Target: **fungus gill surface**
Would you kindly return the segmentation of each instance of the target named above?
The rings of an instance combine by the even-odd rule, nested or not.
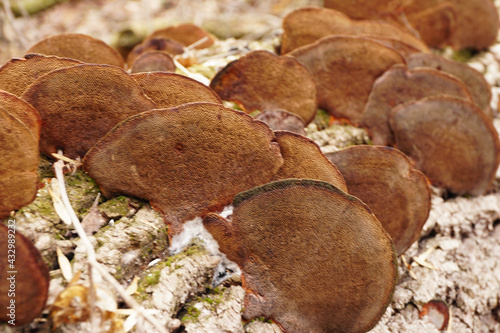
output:
[[[138,57],[146,52],[151,51],[163,51],[170,55],[174,56],[180,54],[184,53],[184,48],[183,44],[171,38],[166,38],[159,37],[147,39],[142,42],[134,47],[127,57],[127,66],[130,68],[136,59]]]
[[[39,181],[38,174],[39,154],[38,147],[41,123],[40,118],[36,110],[30,105],[16,96],[0,90],[0,218],[7,217],[11,211],[18,209],[32,202],[35,198],[38,188]]]
[[[84,167],[99,186],[106,198],[119,193],[149,200],[153,206],[161,212],[170,226],[169,231],[170,235],[174,235],[182,231],[183,223],[203,214],[220,209],[232,201],[237,193],[269,181],[283,163],[279,148],[271,129],[262,122],[254,120],[245,113],[226,108],[220,104],[208,103],[189,103],[174,108],[151,110],[131,117],[119,124],[94,146],[84,158]]]
[[[389,147],[360,145],[348,147],[332,153],[327,154],[328,159],[337,167],[345,179],[349,193],[363,201],[373,212],[384,228],[391,236],[399,256],[419,238],[422,228],[428,217],[431,206],[431,193],[425,176],[419,171],[414,169],[409,158],[398,150]]]
[[[262,315],[277,322],[287,332],[366,332],[377,323],[391,300],[397,278],[397,268],[396,255],[392,241],[377,219],[360,200],[345,193],[329,183],[304,179],[286,179],[257,187],[237,195],[233,203],[234,209],[231,222],[214,213],[207,214],[204,219],[205,226],[219,243],[221,251],[242,268],[244,286],[247,291],[244,308],[243,317],[248,320]]]
[[[111,65],[122,68],[124,67],[124,61],[121,55],[111,47],[102,41],[87,35],[72,33],[65,33],[48,37],[40,41],[31,47],[26,53],[36,53],[46,55],[51,55],[79,60],[86,63],[103,64]]]
[[[317,85],[319,106],[335,117],[347,119],[354,125],[358,125],[374,81],[394,64],[405,63],[404,58],[396,51],[373,40],[362,37],[338,36],[329,36],[288,53],[295,57],[309,69]]]
[[[416,168],[422,171],[430,180],[433,185],[444,188],[458,195],[466,194],[475,195],[481,195],[490,188],[500,161],[500,145],[498,134],[489,118],[475,105],[462,99],[446,96],[434,96],[411,102],[395,107],[391,112],[389,119],[396,143],[396,147],[414,160]]]
[[[400,104],[420,99],[425,97],[437,95],[448,95],[453,96],[471,101],[471,95],[464,83],[456,77],[440,71],[429,68],[417,68],[408,70],[406,66],[393,66],[376,80],[370,94],[361,118],[361,124],[367,129],[374,144],[381,145],[394,145],[394,140],[393,135],[389,125],[389,114],[392,108]]]
[[[285,110],[267,110],[260,113],[254,117],[254,119],[262,121],[266,123],[271,129],[275,130],[284,130],[296,133],[304,136],[306,135],[305,128],[305,124],[301,117]]]
[[[154,73],[138,73],[131,75],[142,88],[147,96],[152,99],[158,108],[168,108],[192,102],[206,102],[222,104],[220,97],[210,88],[197,81],[182,75],[173,73],[158,72]]]
[[[55,70],[39,78],[28,87],[21,97],[36,108],[40,114],[43,123],[40,141],[40,151],[46,154],[56,153],[58,149],[62,149],[64,154],[70,158],[83,157],[90,148],[116,124],[127,117],[140,112],[155,108],[155,104],[146,96],[137,82],[122,69],[107,65],[83,64],[81,65]]]
[[[3,310],[0,315],[0,321],[5,322],[12,321],[17,326],[28,324],[40,315],[45,306],[48,294],[49,282],[49,271],[46,265],[43,261],[39,250],[34,246],[32,242],[15,229],[15,224],[13,225],[7,221],[7,226],[0,223],[0,249],[5,255],[0,256],[0,305]],[[8,252],[10,254],[15,253],[15,256],[7,256]],[[14,248],[8,246],[14,244]],[[11,293],[15,294],[14,298]]]
[[[306,125],[313,120],[317,109],[315,81],[306,67],[294,58],[286,56],[277,56],[269,51],[250,51],[244,56],[230,63],[220,70],[211,81],[210,86],[224,100],[237,102],[248,114],[255,110],[283,109],[300,116]]]
[[[41,76],[53,70],[83,64],[79,61],[74,59],[55,57],[57,56],[46,56],[38,54],[26,54],[22,59],[18,58],[14,58],[5,63],[0,69],[0,89],[11,93],[17,96],[20,96],[28,86]]]

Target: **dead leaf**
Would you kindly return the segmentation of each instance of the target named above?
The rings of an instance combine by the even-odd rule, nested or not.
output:
[[[99,192],[93,204],[88,213],[84,218],[81,223],[83,228],[87,235],[91,235],[96,232],[106,223],[106,219],[102,216],[98,208],[98,203],[100,196]]]
[[[59,265],[63,276],[66,281],[70,282],[73,278],[72,270],[70,262],[67,257],[63,254],[62,250],[58,247],[56,249],[57,254],[58,262]]]

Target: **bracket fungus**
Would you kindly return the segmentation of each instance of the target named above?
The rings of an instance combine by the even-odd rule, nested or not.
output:
[[[349,193],[363,201],[373,212],[384,228],[391,236],[399,256],[419,238],[422,228],[428,217],[431,206],[431,192],[425,176],[419,171],[414,169],[409,158],[398,150],[389,147],[360,145],[348,147],[332,153],[327,154],[328,159],[339,169],[346,182]]]
[[[499,19],[497,10],[491,0],[433,0],[405,1],[381,0],[377,1],[367,0],[348,1],[340,0],[325,0],[325,7],[338,10],[356,19],[382,19],[398,23],[403,26],[410,26],[417,31],[428,45],[439,47],[450,45],[456,49],[468,48],[483,49],[495,43],[499,28]]]
[[[38,54],[26,54],[23,59],[15,58],[11,59],[0,68],[0,89],[11,93],[17,96],[20,96],[28,86],[41,76],[53,70],[83,64],[79,61],[74,59],[55,57],[57,56],[46,56]]]
[[[189,103],[174,108],[150,110],[131,117],[119,124],[95,145],[84,158],[84,168],[97,183],[106,197],[121,194],[129,195],[149,200],[152,205],[164,215],[166,222],[170,224],[169,232],[172,236],[181,232],[183,223],[203,214],[221,209],[230,202],[237,193],[269,181],[283,163],[279,147],[270,128],[262,122],[254,120],[245,113],[226,108],[222,105],[211,103]]]
[[[14,228],[11,222],[7,222],[7,226],[0,223],[0,250],[5,254],[0,257],[0,305],[3,310],[0,315],[0,322],[7,322],[13,326],[21,326],[29,323],[39,316],[44,308],[47,299],[49,286],[49,271],[46,265],[43,261],[40,253],[33,243]],[[15,256],[10,255],[15,252]],[[15,247],[11,246],[15,243]]]
[[[48,37],[40,41],[31,47],[26,53],[36,53],[46,55],[51,55],[79,60],[86,63],[105,64],[111,65],[122,68],[124,67],[124,61],[120,53],[102,41],[87,35],[71,33],[66,33]]]
[[[335,117],[347,119],[354,125],[358,125],[374,81],[388,69],[392,66],[399,63],[405,63],[404,58],[396,51],[373,40],[362,37],[338,36],[329,36],[288,53],[295,57],[309,69],[317,85],[319,106]]]
[[[90,148],[116,124],[127,117],[140,112],[155,108],[155,104],[146,96],[137,82],[122,69],[107,65],[83,64],[81,65],[55,70],[39,78],[25,90],[21,98],[31,104],[39,112],[43,122],[40,143],[40,151],[46,154],[56,153],[58,149],[62,149],[65,155],[71,158],[83,157]]]
[[[380,21],[358,20],[353,20],[343,13],[332,9],[317,7],[305,7],[294,10],[283,19],[283,38],[281,50],[282,53],[287,53],[302,46],[312,43],[323,37],[332,35],[361,36],[373,38],[376,40],[379,38],[391,40],[395,43],[399,42],[404,45],[408,45],[408,51],[412,48],[421,52],[430,52],[425,43],[409,31],[399,26],[389,22]]]
[[[132,64],[130,68],[130,73],[151,72],[155,72],[159,71],[166,72],[175,72],[176,68],[173,58],[167,53],[163,51],[147,51],[136,58]]]
[[[464,82],[472,96],[474,103],[482,109],[485,114],[492,118],[493,118],[493,112],[490,106],[492,95],[490,86],[482,74],[467,64],[447,59],[436,54],[417,53],[406,56],[407,65],[409,69],[420,67],[428,67],[448,73],[455,76]]]
[[[154,73],[140,73],[132,74],[132,76],[141,87],[147,96],[152,99],[158,108],[167,108],[193,102],[206,102],[222,104],[222,102],[218,95],[210,88],[203,84],[195,80],[179,74],[162,72]]]
[[[168,54],[173,56],[184,53],[184,48],[183,44],[177,41],[170,38],[151,38],[145,40],[141,43],[135,46],[127,56],[127,66],[130,68],[138,57],[145,53],[149,51],[162,51]]]
[[[166,38],[170,38],[174,40],[178,41],[187,47],[204,39],[200,44],[195,47],[197,49],[201,49],[209,47],[214,44],[214,39],[208,32],[194,24],[190,23],[185,23],[174,26],[168,27],[154,31],[147,39],[155,38],[159,37]]]
[[[0,218],[7,217],[11,211],[18,209],[32,202],[35,198],[38,189],[39,179],[38,174],[39,154],[38,147],[41,122],[40,117],[35,109],[29,104],[12,94],[0,90],[0,212]]]
[[[396,107],[391,111],[389,122],[395,137],[396,147],[413,159],[416,167],[428,177],[433,185],[444,188],[458,195],[466,194],[479,195],[488,190],[494,179],[500,160],[500,143],[498,134],[489,118],[475,105],[462,99],[446,96],[434,96],[411,102]]]
[[[367,129],[374,144],[379,145],[394,145],[394,140],[393,135],[389,125],[389,114],[392,108],[398,105],[430,96],[439,95],[448,95],[469,100],[471,100],[471,95],[462,81],[455,77],[443,72],[429,68],[417,68],[408,70],[405,66],[399,65],[391,68],[375,81],[362,115],[361,121],[361,125]]]
[[[270,52],[258,50],[249,52],[241,58],[230,63],[216,74],[209,86],[216,91],[223,100],[233,101],[239,104],[248,114],[255,110],[283,109],[300,116],[306,125],[313,120],[317,110],[316,93],[316,86],[313,78],[306,67],[294,58],[286,56],[278,56]]]
[[[305,128],[305,124],[301,117],[285,110],[265,110],[254,117],[254,119],[262,121],[275,131],[278,130],[284,130],[296,133],[304,136],[306,135]]]
[[[204,224],[219,243],[221,251],[241,267],[243,275],[243,284],[247,291],[243,315],[246,320],[261,316],[269,318],[276,322],[287,332],[365,332],[372,328],[382,316],[391,300],[397,278],[397,262],[392,240],[372,213],[360,200],[345,193],[329,183],[304,179],[287,179],[263,185],[237,195],[233,203],[234,209],[231,222],[212,212],[204,216]]]
[[[305,137],[298,134],[285,131],[275,131],[276,141],[278,142],[284,162],[273,178],[272,180],[277,180],[291,178],[304,178],[324,181],[334,185],[341,190],[347,193],[346,183],[341,173],[337,168],[321,151],[318,145],[313,141]]]

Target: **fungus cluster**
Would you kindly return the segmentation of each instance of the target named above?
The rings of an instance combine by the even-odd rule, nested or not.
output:
[[[10,180],[16,178],[17,195],[7,198],[1,190],[0,219],[33,200],[38,184],[37,168],[39,151],[47,155],[62,150],[67,157],[83,159],[84,170],[96,181],[105,197],[123,194],[148,200],[164,217],[171,237],[181,233],[187,221],[200,217],[227,256],[241,267],[246,293],[244,319],[264,316],[275,321],[288,332],[362,332],[371,329],[381,317],[392,298],[397,278],[397,257],[417,240],[430,211],[430,188],[424,173],[432,183],[458,194],[482,195],[490,186],[500,161],[500,142],[491,120],[489,87],[478,72],[430,54],[427,45],[392,18],[392,23],[353,19],[330,8],[303,8],[290,13],[283,21],[284,33],[280,56],[266,51],[252,51],[219,70],[208,86],[170,71],[176,70],[172,58],[185,53],[187,49],[209,47],[215,39],[200,28],[189,23],[156,31],[133,49],[125,62],[110,46],[85,35],[69,34],[50,37],[33,46],[24,59],[13,59],[0,68],[0,133],[1,164],[0,189],[11,187]],[[377,146],[353,146],[325,156],[314,142],[304,136],[304,127],[314,119],[318,107],[355,125],[367,128]],[[446,43],[461,45],[456,38],[459,29],[445,22],[463,0],[436,7],[404,3],[411,22],[426,22],[437,17],[437,36],[446,35]],[[373,9],[390,7],[381,1],[368,3],[366,19]],[[218,215],[231,202],[235,210],[229,219]],[[225,107],[222,101],[233,101],[244,110],[238,111]],[[326,1],[326,6],[348,8],[346,2]],[[386,203],[388,199],[393,203],[389,212]],[[255,118],[248,115],[261,110]]]

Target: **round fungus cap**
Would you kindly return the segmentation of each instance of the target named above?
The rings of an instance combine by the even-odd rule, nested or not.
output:
[[[493,118],[493,112],[490,106],[492,95],[490,86],[482,74],[465,63],[454,61],[432,53],[417,53],[406,56],[407,65],[409,69],[420,67],[427,67],[442,71],[455,76],[464,82],[470,93],[475,104],[481,108],[485,114],[492,118]]]
[[[277,180],[289,178],[305,178],[324,181],[334,185],[342,191],[347,192],[346,183],[341,173],[337,168],[321,151],[318,145],[313,141],[301,135],[286,131],[275,131],[276,139],[280,147],[284,162],[272,180]]]
[[[480,195],[490,188],[500,161],[500,143],[498,134],[489,118],[475,105],[462,99],[446,96],[435,96],[400,105],[392,110],[389,118],[389,122],[395,138],[396,147],[414,160],[416,168],[422,171],[430,180],[433,185],[444,188],[456,194]]]
[[[174,40],[178,41],[186,47],[191,45],[199,41],[205,37],[207,39],[195,47],[197,49],[201,49],[209,47],[214,44],[214,40],[212,36],[206,31],[198,26],[191,23],[185,23],[174,26],[168,27],[154,31],[147,39],[155,38],[159,37],[164,38],[170,38]]]
[[[430,52],[425,43],[410,32],[393,23],[381,21],[357,20],[353,20],[343,13],[332,9],[316,7],[304,7],[295,10],[288,14],[283,20],[283,40],[281,50],[282,53],[287,53],[297,48],[314,42],[323,37],[333,35],[356,36],[362,36],[374,38],[390,38],[395,42],[400,42],[422,52]]]
[[[368,131],[375,145],[394,145],[394,140],[393,135],[388,122],[390,112],[392,108],[400,104],[420,99],[425,97],[437,95],[449,95],[468,100],[472,100],[471,95],[463,82],[454,76],[429,68],[417,68],[409,70],[404,65],[396,65],[391,68],[375,81],[367,102],[361,119],[361,123]]]
[[[306,125],[313,120],[317,110],[316,91],[315,81],[306,67],[301,64],[294,58],[286,56],[278,56],[270,52],[258,50],[249,52],[241,58],[230,63],[220,70],[211,81],[210,87],[216,91],[223,100],[233,101],[241,105],[248,114],[255,110],[284,109],[301,117]]]
[[[147,39],[134,47],[127,57],[127,66],[130,68],[138,57],[145,53],[149,51],[162,51],[168,54],[173,56],[184,53],[184,45],[174,39],[158,37],[154,38]]]
[[[182,231],[182,223],[212,211],[221,209],[231,201],[237,193],[269,181],[283,163],[278,144],[271,129],[262,122],[254,120],[245,113],[226,108],[220,104],[208,103],[189,103],[174,108],[150,110],[129,118],[119,124],[94,146],[84,159],[84,167],[100,187],[104,195],[108,197],[117,194],[124,194],[146,199],[164,215],[166,222],[170,224],[169,233],[174,235]]]
[[[147,51],[142,54],[135,59],[130,69],[131,73],[150,72],[175,72],[176,68],[173,58],[167,53],[163,51]]]
[[[359,145],[345,148],[335,152],[327,154],[328,159],[340,170],[347,184],[347,188],[350,194],[362,200],[373,212],[387,232],[391,235],[398,255],[400,255],[419,238],[422,228],[428,217],[431,206],[431,192],[426,177],[419,171],[413,168],[412,164],[408,157],[398,150],[388,147]]]
[[[210,88],[199,82],[185,76],[173,73],[157,72],[155,73],[141,73],[133,74],[132,77],[137,81],[148,97],[152,99],[158,108],[167,108],[193,102],[206,102],[222,104],[220,97]]]
[[[38,54],[27,54],[23,59],[13,58],[3,65],[0,69],[0,89],[11,93],[17,96],[21,96],[25,89],[38,78],[47,73],[53,70],[82,64],[82,62],[73,59],[56,57],[57,56],[46,56]]]
[[[221,251],[241,267],[243,275],[243,285],[247,292],[245,300],[243,316],[246,320],[262,316],[269,318],[276,322],[287,332],[365,332],[372,328],[378,321],[391,301],[397,278],[397,262],[393,244],[389,236],[365,204],[328,183],[304,179],[288,179],[266,184],[239,194],[234,199],[232,221],[228,221],[213,212],[204,217],[204,224],[219,243]]]
[[[21,326],[29,323],[39,316],[44,308],[47,299],[49,286],[49,271],[46,265],[43,261],[40,253],[30,240],[16,230],[14,234],[9,227],[0,223],[0,251],[6,254],[0,257],[0,305],[3,310],[0,315],[0,322],[7,322],[11,320],[10,313],[11,300],[15,299],[15,307],[14,311],[15,317],[15,326]],[[7,253],[10,253],[8,246],[13,238],[15,239],[15,251],[16,259],[14,268]],[[15,284],[15,298],[9,296],[12,282]],[[14,280],[10,279],[14,276]],[[10,273],[14,271],[17,273]]]
[[[297,115],[282,109],[276,110],[267,110],[256,115],[254,119],[262,121],[268,125],[271,129],[275,130],[284,130],[296,133],[305,136],[306,134],[305,128],[305,124],[301,117]]]
[[[55,70],[41,77],[28,87],[21,97],[33,106],[40,114],[43,123],[40,144],[40,151],[46,154],[56,153],[58,149],[62,149],[64,154],[70,158],[83,157],[90,148],[115,125],[122,120],[134,114],[156,108],[155,104],[146,96],[137,82],[123,70],[113,66],[89,64],[85,64],[76,66]]]
[[[40,41],[31,47],[26,53],[36,53],[46,55],[51,55],[79,60],[86,63],[105,64],[111,65],[122,68],[124,67],[124,61],[121,55],[114,49],[102,41],[87,35],[71,33],[65,33],[48,37]]]
[[[38,147],[41,123],[40,118],[36,110],[29,104],[15,96],[6,92],[0,91],[0,218],[7,217],[11,211],[18,209],[32,202],[35,198],[38,189],[39,179],[38,175],[39,153]]]
[[[395,64],[404,63],[404,58],[396,51],[373,40],[361,37],[337,36],[323,38],[311,44],[306,45],[289,53],[306,66],[312,74],[317,86],[319,106],[335,117],[347,119],[354,125],[358,125],[374,81],[388,69]]]

